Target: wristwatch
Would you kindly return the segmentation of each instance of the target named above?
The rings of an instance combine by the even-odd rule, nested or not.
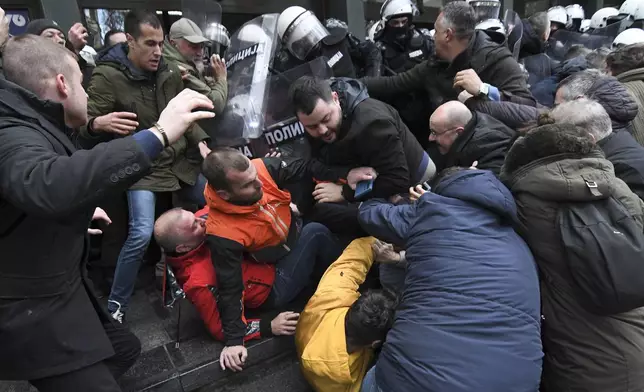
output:
[[[488,96],[489,92],[489,89],[490,85],[486,83],[482,83],[479,89],[478,97],[479,96]]]

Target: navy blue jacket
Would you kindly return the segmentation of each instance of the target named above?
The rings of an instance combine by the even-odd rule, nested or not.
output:
[[[405,248],[408,267],[402,296],[393,327],[389,332],[376,366],[376,380],[382,391],[413,392],[421,391],[460,392],[536,392],[539,388],[542,364],[539,285],[535,263],[529,248],[512,228],[517,220],[515,202],[510,192],[491,172],[483,170],[468,170],[456,173],[441,181],[434,191],[424,194],[415,204],[395,206],[380,200],[369,200],[360,207],[360,221],[366,231],[378,238]]]

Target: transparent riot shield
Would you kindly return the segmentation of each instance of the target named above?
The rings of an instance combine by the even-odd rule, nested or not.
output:
[[[230,43],[227,30],[221,23],[222,17],[222,9],[220,4],[215,0],[182,0],[182,17],[192,20],[201,29],[204,36],[210,40],[205,46],[204,55],[204,64],[209,64],[210,57],[214,54],[223,54]]]
[[[606,47],[610,48],[615,38],[623,31],[629,27],[633,23],[629,19],[625,19],[608,25],[604,28],[592,30],[589,34],[591,37],[591,43],[594,47],[590,49],[596,49],[600,47]]]
[[[262,83],[267,93],[261,114],[261,118],[241,109],[259,105],[247,95],[243,95],[231,98],[224,114],[220,116],[219,127],[215,135],[211,135],[216,145],[221,146],[231,146],[239,149],[248,156],[253,158],[265,156],[270,150],[278,148],[283,156],[288,157],[293,156],[306,157],[310,155],[310,148],[303,125],[297,120],[294,109],[288,98],[288,90],[293,82],[303,76],[314,76],[324,79],[329,79],[332,75],[332,70],[323,58],[317,58],[312,61],[289,70],[283,73],[273,74]],[[229,129],[239,129],[252,122],[263,124],[262,133],[259,137],[247,138],[237,137],[239,132],[229,133]]]
[[[554,69],[558,63],[558,62],[552,59],[544,53],[525,57],[520,60],[527,75],[527,82],[530,88],[538,84],[542,81],[552,76]]]
[[[508,47],[513,54],[514,59],[518,59],[520,51],[523,32],[523,24],[519,15],[515,12],[511,10],[507,10],[504,19],[504,23],[506,31]]]
[[[182,17],[192,20],[201,29],[204,34],[212,24],[221,24],[222,16],[222,9],[220,4],[215,0],[182,0]]]
[[[277,19],[280,14],[265,14],[246,23],[236,32],[232,36],[226,59],[226,64],[228,72],[228,102],[221,120],[231,127],[224,129],[217,129],[218,137],[235,140],[252,139],[260,137],[264,128],[264,117],[265,107],[268,101],[269,85],[269,78],[278,41],[277,34]]]
[[[598,36],[591,39],[589,34],[584,34],[566,30],[558,30],[553,33],[548,41],[548,46],[546,52],[547,55],[557,61],[565,61],[571,57],[571,50],[578,46],[591,49],[589,46],[593,46],[593,42],[596,44],[603,39]]]

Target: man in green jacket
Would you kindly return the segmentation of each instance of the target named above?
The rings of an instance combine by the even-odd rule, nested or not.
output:
[[[227,73],[224,61],[216,53],[211,57],[210,62],[215,79],[204,76],[203,67],[204,45],[208,40],[203,34],[201,29],[192,21],[186,18],[182,18],[171,26],[168,37],[163,47],[163,57],[168,63],[176,66],[181,70],[185,87],[206,95],[213,102],[216,114],[221,114],[226,104],[228,92],[227,88]]]
[[[160,113],[172,99],[184,89],[180,71],[177,67],[163,61],[162,52],[164,33],[160,22],[154,13],[132,11],[125,17],[125,30],[128,42],[116,45],[100,55],[88,89],[89,100],[88,105],[89,125],[80,132],[79,142],[86,148],[105,140],[130,134],[137,129],[145,129],[154,125]],[[191,191],[193,199],[203,200],[204,177],[199,177],[199,160],[198,148],[204,157],[209,151],[205,141],[209,138],[201,128],[194,126],[184,136],[167,147],[154,162],[151,173],[131,187],[127,194],[129,213],[129,230],[126,242],[121,249],[108,302],[108,309],[115,320],[122,322],[124,313],[132,293],[141,262],[152,235],[155,216],[156,194],[161,192]],[[114,182],[130,173],[119,172],[114,175]]]

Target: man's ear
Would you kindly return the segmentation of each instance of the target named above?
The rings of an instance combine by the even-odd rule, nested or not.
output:
[[[225,190],[217,190],[216,192],[219,196],[221,198],[226,201],[229,201],[231,198],[231,196],[229,192]]]
[[[458,133],[456,134],[461,135],[464,131],[464,127],[459,127],[455,129],[455,133]]]
[[[332,98],[335,103],[338,104],[340,103],[338,93],[334,91],[332,93]]]
[[[67,84],[67,80],[63,74],[57,74],[55,78],[55,83],[58,95],[59,94],[64,100],[68,97],[70,92]]]
[[[597,141],[595,135],[591,133],[588,133],[593,141],[593,143],[596,143]]]

